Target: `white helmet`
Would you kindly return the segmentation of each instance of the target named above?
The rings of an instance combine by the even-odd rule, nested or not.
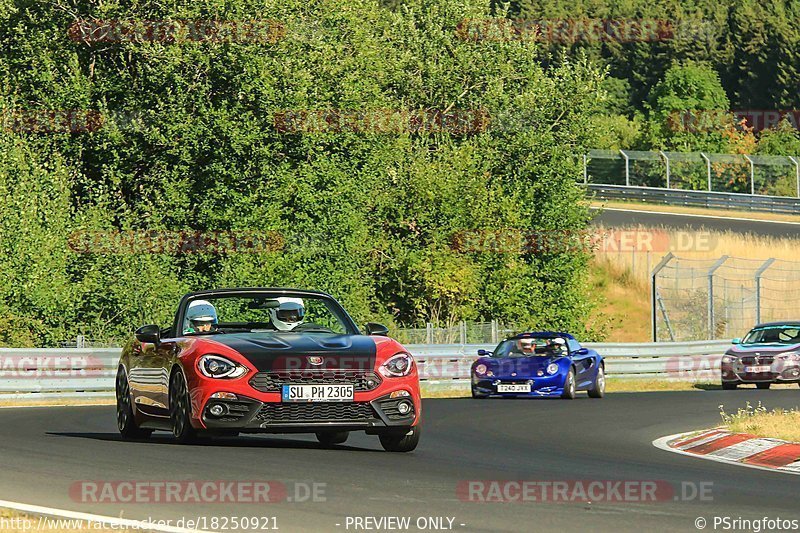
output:
[[[290,331],[303,322],[305,314],[305,309],[303,299],[290,297],[280,297],[276,299],[280,304],[279,307],[270,309],[269,311],[273,325],[280,331]]]
[[[195,328],[199,325],[211,323],[213,325],[217,324],[218,320],[216,309],[211,303],[205,300],[195,300],[190,303],[187,309],[184,330],[188,331]]]

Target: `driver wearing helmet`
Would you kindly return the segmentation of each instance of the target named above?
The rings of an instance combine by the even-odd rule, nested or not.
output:
[[[205,300],[195,300],[190,303],[186,313],[186,319],[184,333],[205,333],[213,331],[216,327],[218,322],[217,313],[215,307],[209,302]]]
[[[276,308],[270,309],[271,321],[275,328],[280,331],[291,331],[304,322],[305,310],[303,299],[291,297],[280,297],[276,299],[280,305]]]
[[[526,355],[531,355],[535,353],[536,345],[534,339],[527,338],[523,338],[518,341],[520,352]]]
[[[547,345],[548,350],[552,353],[559,354],[563,354],[566,350],[566,342],[563,338],[559,337],[555,337],[548,340]]]

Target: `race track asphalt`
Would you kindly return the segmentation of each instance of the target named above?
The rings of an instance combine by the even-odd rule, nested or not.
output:
[[[768,408],[800,406],[800,389],[763,391],[748,389],[733,391],[705,391],[609,394],[604,400],[589,399],[584,394],[574,401],[438,399],[424,401],[424,436],[414,454],[383,453],[377,438],[355,433],[345,445],[323,450],[312,436],[248,436],[218,439],[199,445],[184,446],[173,444],[164,432],[145,442],[123,442],[117,434],[113,407],[0,408],[0,499],[134,519],[226,516],[274,516],[281,531],[364,531],[346,527],[348,517],[409,516],[413,522],[419,517],[452,517],[454,531],[697,531],[694,520],[704,516],[711,532],[714,517],[757,519],[764,517],[800,520],[800,476],[756,470],[661,451],[650,444],[658,437],[717,425],[721,403],[728,412],[761,400]],[[273,480],[291,484],[298,481],[324,483],[325,502],[258,504],[97,504],[70,497],[69,487],[78,481],[160,481],[189,480]],[[469,480],[562,480],[655,481],[677,487],[712,487],[710,500],[609,503],[485,503],[460,501],[455,490],[460,482]]]
[[[681,213],[675,214],[656,212],[645,212],[633,210],[605,209],[594,218],[592,222],[596,225],[601,224],[607,227],[633,227],[641,225],[647,227],[661,227],[689,231],[697,231],[708,230],[722,232],[749,233],[757,235],[776,237],[792,237],[797,238],[800,234],[800,224],[765,220],[746,220],[736,219],[741,215],[734,211],[729,212],[732,218],[699,216]]]

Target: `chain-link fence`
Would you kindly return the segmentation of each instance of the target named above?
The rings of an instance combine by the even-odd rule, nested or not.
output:
[[[702,191],[755,194],[777,196],[800,197],[800,157],[763,155],[690,153],[657,151],[607,150],[592,150],[584,156],[584,182],[589,183]]]
[[[508,325],[494,320],[490,322],[480,323],[462,321],[454,325],[444,326],[426,323],[425,327],[415,328],[399,328],[389,332],[393,337],[403,344],[484,344],[497,343],[501,340],[517,332]]]
[[[755,260],[724,256],[717,259],[687,259],[668,254],[655,269],[652,278],[652,318],[655,341],[684,341],[741,337],[757,323],[800,318],[797,308],[800,297],[800,263],[773,259]]]

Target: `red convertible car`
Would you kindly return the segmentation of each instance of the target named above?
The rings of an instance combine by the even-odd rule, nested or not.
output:
[[[368,322],[365,336],[334,297],[317,291],[276,288],[248,288],[203,291],[187,294],[180,300],[173,324],[165,330],[153,324],[139,328],[121,356],[116,381],[118,427],[124,438],[146,438],[155,430],[170,430],[179,442],[190,442],[200,434],[279,433],[314,433],[323,446],[344,443],[352,430],[377,435],[385,451],[408,452],[416,448],[420,435],[421,404],[417,369],[413,358],[401,344],[388,337],[386,327]]]

